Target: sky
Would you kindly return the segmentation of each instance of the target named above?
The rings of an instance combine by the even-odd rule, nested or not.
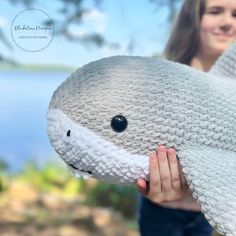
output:
[[[16,30],[13,38],[11,32],[12,26],[34,25],[41,20],[39,11],[26,10],[25,6],[18,4],[14,5],[10,4],[10,0],[0,0],[0,26],[11,45],[12,49],[10,50],[0,41],[0,53],[7,57],[11,58],[20,63],[27,64],[58,64],[71,66],[76,68],[95,60],[105,57],[116,55],[128,55],[151,56],[162,51],[169,34],[169,28],[166,22],[168,11],[164,8],[160,11],[156,11],[156,6],[151,4],[149,0],[102,0],[101,9],[95,8],[88,14],[83,16],[83,24],[71,26],[71,30],[74,34],[83,35],[90,31],[97,33],[101,33],[107,41],[117,43],[121,46],[117,49],[106,47],[99,48],[95,46],[87,48],[77,42],[72,43],[60,36],[55,36],[47,47],[42,50],[34,52],[30,52],[23,50],[15,44],[14,37],[18,35]],[[0,110],[4,111],[0,118],[0,129],[3,135],[0,138],[0,158],[5,157],[9,163],[13,163],[18,167],[23,164],[23,159],[27,159],[31,157],[35,158],[39,161],[50,154],[47,153],[52,151],[47,137],[46,126],[46,113],[51,96],[56,87],[69,75],[69,71],[63,73],[42,71],[40,73],[19,71],[0,71]],[[61,16],[57,11],[60,7],[60,0],[34,0],[37,2],[33,7],[46,13],[50,18],[60,20]],[[25,49],[33,49],[38,47],[40,41],[35,40],[30,41],[23,37],[22,41]],[[126,50],[131,38],[136,43],[132,52]],[[92,7],[92,0],[84,0],[84,7]]]
[[[24,64],[60,64],[79,67],[91,61],[104,57],[115,55],[127,55],[152,56],[153,54],[162,52],[167,39],[169,35],[169,28],[166,22],[168,14],[167,7],[157,11],[156,6],[148,0],[103,0],[100,9],[94,8],[91,13],[83,16],[83,24],[70,27],[74,34],[80,35],[90,31],[101,33],[110,42],[118,43],[120,47],[116,49],[108,47],[99,48],[93,45],[89,47],[85,47],[78,42],[71,42],[60,36],[55,36],[47,47],[40,51],[36,52],[27,52],[18,47],[12,39],[11,30],[12,23],[18,15],[22,11],[27,8],[21,4],[12,5],[9,0],[1,0],[0,17],[0,25],[3,29],[5,36],[11,44],[12,50],[0,43],[0,50],[2,54]],[[60,1],[56,0],[45,1],[37,0],[34,8],[43,10],[49,16],[53,19],[61,19],[61,15],[57,11],[60,7]],[[131,38],[136,43],[133,52],[126,50]],[[24,17],[24,24],[36,20],[37,16],[33,13],[29,18]],[[93,1],[89,0],[84,0],[84,7],[89,7],[93,6]],[[29,47],[28,42],[24,41],[25,45]],[[38,46],[36,40],[32,42]]]

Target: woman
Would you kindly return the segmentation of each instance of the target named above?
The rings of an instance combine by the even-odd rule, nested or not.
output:
[[[188,235],[200,236],[211,235],[213,230],[200,211],[200,207],[192,195],[187,185],[180,168],[174,149],[168,149],[164,146],[159,146],[156,152],[150,154],[150,183],[141,178],[137,180],[137,188],[144,197],[139,198],[139,224],[141,236]],[[236,0],[185,0],[182,7],[174,29],[165,50],[165,55],[167,59],[185,64],[200,70],[207,72],[224,51],[236,38]]]

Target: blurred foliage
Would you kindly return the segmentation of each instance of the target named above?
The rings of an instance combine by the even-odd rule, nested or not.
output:
[[[60,16],[56,18],[51,16],[52,17],[51,21],[41,22],[47,25],[51,25],[52,21],[56,30],[54,35],[59,35],[69,41],[77,42],[86,47],[93,45],[100,47],[119,48],[120,46],[118,42],[110,42],[106,39],[102,33],[91,30],[86,31],[82,30],[83,33],[77,34],[73,33],[72,28],[79,27],[83,26],[87,16],[92,13],[96,9],[102,13],[102,2],[105,0],[92,0],[93,5],[89,8],[84,6],[84,2],[87,0],[56,0],[60,2],[60,6],[56,11]],[[183,0],[146,0],[155,5],[158,11],[164,7],[169,10],[169,15],[167,21],[171,26],[175,21],[179,5]],[[38,4],[37,0],[7,0],[14,6],[19,4],[24,6],[28,8],[30,7],[34,7]],[[0,26],[0,40],[9,50],[13,50],[12,43],[11,45],[10,41],[3,32],[2,28]],[[134,50],[135,44],[135,40],[132,36],[128,39],[127,50],[130,52]],[[13,65],[18,64],[13,60],[0,53],[0,61],[3,61]]]
[[[116,210],[121,212],[125,216],[128,218],[132,218],[136,217],[134,216],[136,204],[137,191],[136,190],[133,186],[129,186],[110,184],[102,182],[98,182],[96,186],[93,188],[89,189],[87,193],[87,197],[85,202],[89,205],[98,206],[102,206],[111,207]]]
[[[52,17],[51,21],[41,22],[45,25],[50,25],[53,23],[55,31],[54,34],[59,35],[65,38],[69,41],[76,41],[85,46],[94,45],[100,47],[106,46],[116,48],[120,46],[116,43],[112,43],[107,41],[102,34],[95,31],[88,31],[81,34],[74,34],[70,27],[77,27],[82,26],[84,22],[86,17],[85,16],[90,14],[95,9],[101,10],[100,6],[103,0],[93,0],[93,5],[89,8],[84,6],[85,0],[57,0],[61,3],[59,8],[55,10],[61,16],[58,18]],[[22,5],[28,8],[33,7],[38,3],[37,0],[6,0],[11,3],[13,7],[16,5]],[[12,43],[11,45],[10,41],[3,32],[1,25],[0,28],[0,40],[9,50],[13,50]],[[17,63],[10,58],[8,58],[0,53],[0,60],[14,65]]]
[[[51,192],[64,194],[64,195],[73,197],[78,193],[83,191],[85,184],[85,180],[79,180],[72,176],[68,170],[61,166],[54,164],[56,163],[49,162],[42,167],[38,167],[32,163],[27,163],[22,173],[17,176],[18,180],[31,184],[36,187],[39,192]]]
[[[7,165],[6,161],[0,159],[0,174],[6,172],[8,168],[8,163]]]
[[[53,162],[49,162],[40,167],[33,162],[28,162],[20,173],[12,174],[12,176],[0,175],[0,192],[6,190],[11,177],[11,181],[28,184],[34,187],[38,193],[56,194],[74,199],[79,199],[78,195],[83,196],[82,204],[93,206],[109,207],[122,213],[127,218],[134,219],[136,196],[136,191],[134,187],[130,186],[118,185],[101,182],[94,180],[87,180],[79,179],[73,176],[68,169],[66,169],[64,165],[62,166]],[[7,164],[3,162],[0,162],[0,168],[5,169]]]
[[[0,193],[6,190],[9,183],[9,178],[5,176],[0,175]]]
[[[158,10],[164,8],[162,7],[167,7],[169,11],[168,18],[168,23],[171,25],[173,25],[176,19],[178,10],[179,8],[179,4],[183,2],[183,0],[148,0],[152,3],[156,5],[157,9]]]
[[[6,175],[6,172],[8,168],[8,164],[3,160],[0,160],[0,193],[6,189],[8,184],[8,179]]]

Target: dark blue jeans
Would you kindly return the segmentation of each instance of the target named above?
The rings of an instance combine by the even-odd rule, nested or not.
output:
[[[159,205],[153,203],[149,200],[143,197],[139,196],[138,203],[138,211],[137,213],[139,228],[141,236],[208,236],[212,235],[213,229],[207,221],[204,216],[202,212],[188,211],[175,209],[163,207]]]

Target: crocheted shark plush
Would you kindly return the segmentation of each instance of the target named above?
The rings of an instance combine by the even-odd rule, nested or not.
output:
[[[201,72],[187,66],[161,59],[119,56],[102,59],[91,63],[74,72],[54,93],[48,111],[48,132],[52,145],[60,156],[77,175],[90,176],[106,181],[120,183],[134,183],[139,176],[148,179],[148,154],[160,144],[175,148],[177,152],[184,173],[195,198],[198,200],[207,219],[220,232],[228,236],[236,236],[236,44],[235,44],[223,54],[209,73]]]

